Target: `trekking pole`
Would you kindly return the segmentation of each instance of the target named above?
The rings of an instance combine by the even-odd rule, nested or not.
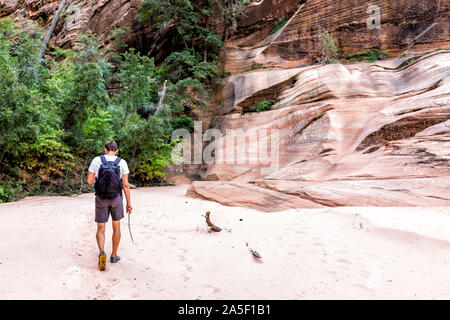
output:
[[[134,242],[133,237],[131,232],[130,221],[130,215],[132,214],[128,213],[128,225],[130,236],[132,240],[133,244]]]

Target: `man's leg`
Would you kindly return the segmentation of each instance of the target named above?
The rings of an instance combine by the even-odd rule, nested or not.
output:
[[[113,247],[111,257],[115,257],[117,255],[117,251],[118,249],[121,237],[120,224],[120,220],[114,221],[115,220],[112,221],[113,231],[112,239]]]
[[[98,267],[100,271],[104,271],[106,266],[106,255],[104,251],[105,239],[105,231],[106,223],[98,223],[97,226],[97,233],[96,235],[98,247],[100,252],[99,257],[98,263]]]
[[[95,202],[95,222],[97,222],[97,232],[96,236],[98,247],[100,252],[99,256],[98,267],[101,271],[105,270],[106,264],[106,255],[104,251],[105,245],[105,234],[106,224],[108,220],[109,216],[109,200],[102,199],[96,195]]]
[[[105,241],[105,231],[106,223],[97,223],[97,232],[96,237],[99,250],[100,253],[104,251]]]
[[[120,258],[117,254],[118,249],[121,237],[120,224],[120,220],[124,217],[122,196],[120,195],[111,200],[111,212],[113,231],[112,241],[113,243],[113,249],[111,255],[111,262],[114,263],[119,262]]]

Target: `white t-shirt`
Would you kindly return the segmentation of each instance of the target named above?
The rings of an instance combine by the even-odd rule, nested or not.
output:
[[[100,167],[102,163],[100,156],[96,156],[92,161],[89,167],[89,172],[95,173],[95,177],[98,177],[98,172]],[[129,169],[127,163],[124,159],[121,159],[118,165],[119,165],[120,169],[120,176],[122,177],[123,174],[129,174]],[[104,155],[107,161],[114,161],[118,157],[116,156],[108,155]]]

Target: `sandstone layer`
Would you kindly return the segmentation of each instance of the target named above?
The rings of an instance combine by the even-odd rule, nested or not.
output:
[[[242,8],[242,13],[235,16],[236,24],[235,30],[226,22],[229,18],[225,9],[222,17],[211,19],[207,26],[221,36],[225,43],[221,61],[225,71],[236,73],[263,67],[290,68],[315,61],[320,53],[320,48],[318,34],[319,28],[326,29],[337,42],[339,50],[343,55],[373,49],[386,50],[393,58],[406,50],[414,43],[413,51],[422,53],[438,47],[447,47],[450,42],[450,3],[444,0],[431,2],[424,0],[407,1],[357,0],[322,1],[316,0],[252,0]],[[124,40],[126,44],[153,56],[160,56],[164,50],[164,44],[171,35],[164,30],[153,30],[150,24],[141,24],[136,17],[142,0],[68,0],[52,39],[52,44],[63,48],[72,47],[75,40],[82,34],[89,30],[96,34],[101,45],[108,46],[113,30],[120,29],[125,30]],[[40,22],[43,27],[48,28],[60,2],[56,0],[4,1],[0,2],[0,16],[20,16]],[[376,11],[372,8],[379,8],[379,28],[369,28],[368,24]],[[278,31],[273,31],[286,22]]]
[[[319,29],[327,30],[337,42],[337,47],[342,55],[374,49],[386,50],[391,57],[398,56],[414,43],[414,52],[425,52],[433,48],[449,46],[450,40],[450,3],[446,1],[433,1],[421,0],[409,1],[325,0],[309,0],[295,1],[264,0],[252,3],[244,11],[238,34],[226,42],[224,64],[227,71],[235,73],[263,67],[277,67],[290,68],[315,61],[320,54]],[[278,11],[278,16],[287,21],[281,29],[274,33],[276,24],[281,25],[270,13]],[[267,14],[261,17],[261,11]]]
[[[217,143],[216,162],[207,166],[202,179],[211,181],[193,182],[188,195],[211,199],[227,204],[261,207],[274,211],[285,209],[285,205],[273,199],[280,198],[275,192],[290,196],[288,203],[306,207],[313,203],[326,206],[442,206],[450,203],[450,50],[440,50],[423,56],[399,58],[370,63],[319,65],[282,70],[262,70],[231,76],[223,89],[224,104],[216,109],[217,115],[211,125],[223,133]],[[252,112],[248,105],[273,96],[276,102],[268,112]],[[262,165],[261,155],[271,156],[271,152],[260,154],[260,145],[267,145],[279,154],[271,160],[277,160],[276,164]],[[231,140],[226,129],[241,129],[241,139]],[[291,197],[296,197],[309,203],[297,204]],[[272,142],[271,134],[279,137]]]

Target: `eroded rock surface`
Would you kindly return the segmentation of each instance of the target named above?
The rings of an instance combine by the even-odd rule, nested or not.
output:
[[[327,206],[360,206],[364,205],[385,206],[435,206],[450,205],[450,51],[440,50],[414,59],[406,57],[370,63],[320,65],[282,70],[261,70],[230,77],[222,95],[228,97],[212,124],[225,134],[219,140],[216,156],[228,160],[208,165],[203,179],[222,181],[194,182],[188,194],[215,200],[222,203],[255,207],[255,201],[262,208],[275,211],[284,209],[283,205],[264,194],[268,190]],[[280,89],[272,110],[264,112],[245,112],[242,101],[259,101],[270,88],[288,80],[293,82]],[[275,133],[279,136],[278,165],[265,166],[258,162],[258,144],[269,144],[270,136]],[[248,138],[227,143],[226,129],[241,129]],[[244,162],[238,163],[238,154],[245,149]],[[251,131],[267,132],[267,136],[255,134]],[[235,159],[231,159],[226,155],[235,155]],[[235,190],[238,181],[240,192]],[[212,191],[216,187],[221,191]]]
[[[245,9],[239,34],[226,42],[225,57],[225,70],[235,73],[246,71],[256,67],[277,67],[290,68],[313,61],[320,55],[319,27],[328,31],[337,42],[337,46],[342,54],[366,51],[375,48],[385,50],[393,57],[400,55],[411,43],[415,42],[414,51],[423,52],[436,48],[448,46],[450,42],[450,3],[446,1],[436,1],[432,2],[425,0],[404,1],[360,0],[311,0],[295,1],[264,0],[253,2]],[[277,12],[279,18],[281,14],[287,22],[280,30],[272,34],[277,21],[270,13]],[[372,8],[379,8],[379,28],[372,28],[372,16],[375,12]],[[430,27],[419,39],[415,39]],[[261,17],[263,7],[266,14]]]
[[[101,46],[107,46],[113,36],[113,32],[117,29],[122,29],[126,31],[124,41],[131,46],[145,49],[150,45],[146,42],[150,38],[151,26],[140,24],[137,19],[138,9],[143,0],[101,0],[97,1],[85,0],[68,0],[66,5],[60,17],[53,36],[51,40],[51,44],[59,47],[66,48],[73,47],[75,41],[80,35],[90,31],[95,34]],[[10,15],[30,19],[35,21],[40,20],[42,25],[46,30],[50,25],[52,20],[58,8],[59,1],[55,0],[28,0],[24,1],[0,1],[0,17]]]

